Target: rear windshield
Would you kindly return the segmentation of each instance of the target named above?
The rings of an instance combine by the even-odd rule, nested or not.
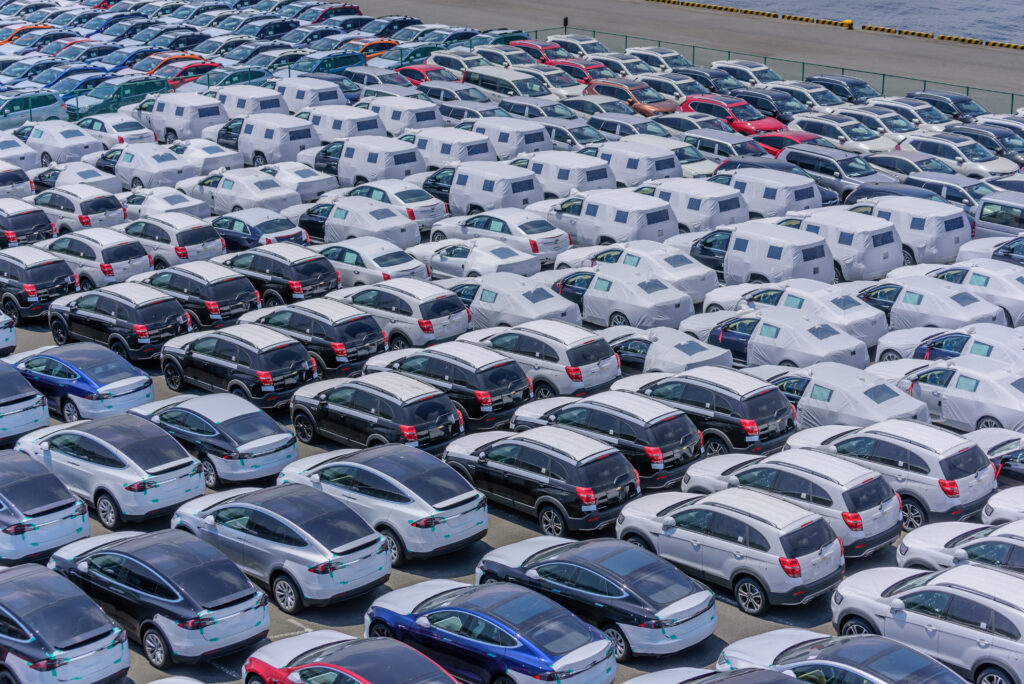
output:
[[[979,300],[971,294],[966,292],[961,292],[952,296],[951,298],[954,302],[963,307],[966,307],[979,302]]]
[[[301,129],[293,130],[289,132],[289,141],[295,141],[309,139],[312,137],[312,128],[303,128]]]
[[[853,308],[862,304],[862,302],[849,295],[842,295],[832,299],[831,304],[844,311]]]
[[[544,300],[553,298],[555,296],[542,288],[538,288],[522,293],[522,297],[533,303],[537,303]]]
[[[582,484],[597,487],[606,488],[627,474],[632,478],[633,468],[623,455],[617,451],[582,465],[578,470]]]
[[[823,340],[839,334],[833,327],[827,324],[821,324],[816,326],[811,327],[808,331],[811,335],[820,340]]]
[[[147,421],[134,421],[127,432],[123,426],[109,424],[93,427],[90,433],[99,440],[107,441],[126,454],[133,462],[146,471],[157,470],[171,463],[188,458],[188,453],[174,438],[157,426]]]
[[[488,390],[504,390],[527,385],[525,374],[519,365],[513,362],[506,362],[480,371],[477,375],[477,381],[480,388]]]
[[[7,482],[1,491],[3,495],[19,513],[28,515],[38,510],[44,510],[62,502],[68,502],[74,498],[61,482],[51,473],[46,472],[27,476]]]
[[[881,404],[899,396],[899,393],[887,385],[881,384],[870,388],[864,392],[864,395],[876,403]]]
[[[387,473],[400,482],[428,504],[432,506],[469,493],[474,491],[472,486],[454,470],[450,466],[435,459],[424,463],[418,460],[411,462],[396,459],[387,466]],[[402,467],[406,465],[410,468]]]
[[[503,603],[490,608],[489,612],[507,624],[513,626],[526,642],[535,644],[538,648],[550,656],[561,656],[586,645],[592,641],[591,630],[580,619],[548,599],[536,593],[527,591],[516,595]]]
[[[718,202],[718,208],[720,212],[725,212],[735,210],[740,207],[740,200],[737,196],[737,198],[733,198],[722,200]]]
[[[136,241],[132,241],[104,248],[102,254],[105,263],[116,263],[138,258],[143,258],[148,255],[140,243]]]
[[[237,277],[217,282],[209,286],[209,295],[214,301],[236,300],[242,294],[251,295],[254,293],[254,288],[247,278],[243,277]]]
[[[466,308],[462,300],[454,295],[445,295],[424,303],[420,305],[421,315],[423,319],[430,320],[441,318],[455,314],[465,310]]]
[[[328,259],[324,257],[314,257],[291,265],[297,275],[304,279],[321,278],[326,275],[334,276],[336,272]]]
[[[190,597],[204,607],[216,607],[228,598],[252,591],[252,586],[235,564],[218,552],[215,557],[212,553],[197,557],[192,554],[183,554],[175,553],[175,546],[170,546],[158,562],[150,561],[173,582],[184,589]],[[149,555],[155,555],[153,550],[148,550]]]
[[[287,231],[294,231],[296,226],[288,220],[284,218],[275,218],[256,224],[256,229],[265,234]]]
[[[197,110],[197,114],[199,118],[203,118],[219,116],[221,113],[221,107],[214,105],[212,106],[199,107]]]
[[[823,245],[817,245],[817,246],[805,248],[800,251],[804,262],[811,262],[825,257],[825,250]]]
[[[782,537],[781,542],[787,557],[792,558],[798,558],[813,553],[817,553],[820,549],[836,540],[836,534],[823,518],[818,519]]]
[[[400,216],[396,212],[389,208],[380,208],[374,210],[370,212],[370,216],[375,219],[380,220],[391,218],[395,216]]]
[[[692,422],[685,414],[680,413],[662,420],[648,428],[650,445],[671,448],[689,442],[696,433],[696,428]]]
[[[191,246],[219,240],[219,236],[216,230],[211,226],[203,225],[178,233],[177,237],[179,245],[184,246]]]
[[[417,156],[415,152],[405,152],[403,153],[395,154],[393,160],[393,164],[397,166],[399,165],[414,164],[417,160]]]
[[[3,222],[4,228],[18,232],[31,232],[40,228],[50,229],[50,222],[46,214],[40,210],[32,210],[5,218]]]
[[[432,427],[440,423],[442,418],[448,418],[454,414],[454,409],[449,399],[444,395],[439,395],[415,402],[407,406],[409,418],[416,426],[427,424]]]
[[[406,203],[428,201],[434,199],[428,193],[418,188],[414,189],[404,190],[395,193],[397,198],[401,201]]]
[[[56,648],[68,648],[79,642],[85,636],[112,630],[111,622],[93,601],[67,579],[55,573],[46,573],[34,577],[32,591],[12,592],[5,598],[5,605],[28,625],[37,632],[46,645]]]
[[[169,298],[142,307],[138,309],[138,318],[141,323],[158,327],[171,324],[179,318],[184,317],[184,311],[177,299]]]
[[[374,263],[378,266],[385,268],[402,264],[414,261],[413,258],[403,251],[396,251],[381,256],[374,259]]]
[[[22,169],[13,169],[6,171],[0,172],[0,185],[8,186],[29,181],[28,177]]]
[[[956,454],[942,460],[940,464],[944,479],[955,480],[970,476],[990,465],[989,460],[978,446],[974,445]]]
[[[89,215],[115,211],[119,211],[123,208],[118,200],[113,196],[108,196],[110,195],[82,201],[81,206],[83,214]]]
[[[524,234],[530,235],[548,232],[555,230],[554,226],[545,220],[541,219],[524,222],[518,226]]]
[[[873,247],[880,247],[894,243],[894,231],[886,231],[884,232],[872,235],[872,241]]]
[[[746,408],[749,417],[759,421],[769,418],[777,417],[783,412],[791,412],[791,405],[779,389],[773,388],[746,399],[742,402]]]
[[[879,507],[885,502],[891,500],[894,495],[892,488],[882,477],[876,477],[844,492],[843,496],[849,510],[855,512],[864,511]]]
[[[360,340],[367,337],[378,337],[382,335],[380,327],[371,316],[365,316],[346,321],[335,326],[334,333],[336,338],[342,340]]]
[[[309,363],[310,358],[301,344],[297,343],[288,343],[276,348],[264,351],[260,355],[262,368],[287,372],[296,370]]]
[[[220,423],[221,430],[238,444],[242,444],[272,436],[285,434],[279,424],[262,411],[247,413]]]
[[[512,193],[531,192],[534,188],[534,182],[532,178],[513,182],[511,184],[511,189]]]
[[[138,377],[140,372],[128,362],[120,358],[113,359],[107,358],[88,364],[78,363],[79,366],[85,374],[102,386],[103,385],[134,377]]]
[[[328,549],[335,549],[372,534],[374,530],[354,511],[346,505],[329,505],[334,497],[318,492],[309,496],[294,495],[285,497],[279,497],[266,504],[266,508],[290,521]]]
[[[567,354],[569,363],[572,366],[578,367],[590,365],[613,356],[614,353],[608,342],[602,339],[597,339],[586,343],[577,347],[570,349]]]

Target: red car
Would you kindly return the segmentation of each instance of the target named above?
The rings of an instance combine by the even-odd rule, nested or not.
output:
[[[603,79],[616,78],[616,74],[604,64],[600,62],[591,60],[569,59],[567,60],[554,60],[548,63],[559,68],[571,77],[575,79],[581,84],[588,85],[595,79]]]
[[[802,131],[794,131],[786,130],[757,135],[752,138],[767,152],[776,158],[782,150],[789,146],[799,144],[808,144],[829,147],[835,147],[831,142],[819,135]]]
[[[187,83],[197,80],[206,73],[220,66],[220,63],[200,60],[194,61],[180,60],[169,62],[155,70],[153,74],[167,80],[169,88],[173,90]]]
[[[550,64],[556,60],[570,60],[574,57],[557,43],[545,41],[529,40],[517,40],[509,42],[509,45],[520,48],[543,64]]]
[[[374,638],[358,639],[336,631],[323,629],[280,640],[257,649],[243,664],[244,681],[265,684],[288,684],[292,682],[322,682],[372,684],[393,684],[397,682],[414,682],[418,684],[457,684],[456,680],[432,660],[413,648],[391,638]]]
[[[766,116],[743,99],[722,95],[698,95],[687,98],[680,106],[680,111],[690,111],[709,114],[723,120],[735,131],[746,135],[750,135],[781,130],[786,130],[786,125],[774,118]]]
[[[434,64],[416,64],[396,68],[395,71],[407,78],[415,87],[426,81],[456,81],[459,79],[447,69]]]

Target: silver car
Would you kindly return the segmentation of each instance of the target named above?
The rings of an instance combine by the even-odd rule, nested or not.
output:
[[[280,184],[272,177],[256,169],[247,168],[234,170],[220,170],[204,177],[198,176],[175,183],[175,188],[192,197],[202,200],[208,204],[214,214],[224,214],[246,208],[260,208],[280,212],[285,209],[300,203],[299,193]]]
[[[184,161],[191,164],[199,174],[208,174],[220,169],[241,169],[244,164],[244,158],[241,152],[226,148],[214,142],[201,138],[186,140],[180,140],[168,145],[168,149]]]
[[[122,203],[126,211],[125,219],[136,219],[146,215],[170,212],[176,212],[190,214],[198,218],[208,218],[211,214],[209,206],[203,201],[190,197],[172,187],[160,187],[156,188],[141,188],[123,195]]]
[[[60,234],[76,231],[84,228],[109,227],[122,223],[127,217],[127,211],[115,195],[90,185],[74,184],[43,191],[36,195],[31,201],[45,212]]]
[[[488,511],[485,497],[474,489],[456,470],[426,452],[403,445],[384,445],[361,450],[342,450],[306,457],[286,467],[278,477],[278,483],[300,483],[341,499],[383,536],[390,551],[390,563],[397,566],[407,559],[430,557],[464,547],[484,537],[488,529]]]
[[[430,272],[434,277],[473,277],[485,274],[501,272],[512,273],[523,276],[530,276],[539,273],[541,269],[541,260],[536,256],[518,251],[498,240],[487,237],[479,237],[465,240],[449,239],[424,243],[408,248],[408,253],[429,266]]]
[[[406,180],[398,179],[378,179],[345,192],[349,196],[362,196],[385,203],[392,204],[405,209],[410,219],[416,221],[422,231],[448,215],[447,207],[442,201],[435,198],[418,186]]]
[[[544,319],[558,320],[576,325],[583,324],[579,307],[531,279],[514,274],[499,272],[480,277],[447,279],[438,283],[456,293],[472,313],[472,328],[477,330],[494,326],[509,326]]]
[[[265,488],[245,488],[204,496],[184,504],[174,514],[170,527],[188,531],[220,550],[256,582],[268,587],[279,608],[287,614],[297,613],[307,606],[322,605],[369,591],[386,582],[390,576],[391,564],[387,543],[345,502],[298,484],[284,484]]]
[[[225,241],[209,223],[192,215],[178,212],[168,212],[159,214],[152,214],[115,228],[120,232],[138,241],[152,258],[154,269],[161,269],[187,261],[208,259],[226,253]],[[81,231],[72,237],[77,238],[89,231]]]
[[[328,258],[341,277],[341,286],[348,287],[375,283],[396,278],[407,277],[428,280],[432,271],[425,264],[390,241],[370,236],[361,236],[338,242],[311,245],[312,249]]]
[[[1008,159],[996,156],[971,137],[962,134],[941,132],[928,135],[910,134],[903,143],[921,152],[937,156],[959,173],[972,178],[982,178],[993,175],[1001,175],[1017,173],[1020,169],[1019,165]]]
[[[14,132],[31,148],[40,154],[40,164],[47,166],[53,162],[79,161],[89,153],[102,151],[103,147],[102,143],[87,134],[74,124],[64,121],[44,121],[24,125]]]
[[[91,504],[104,527],[115,530],[125,522],[165,515],[186,501],[205,493],[200,464],[164,430],[139,416],[121,415],[48,427],[25,435],[16,443],[16,448],[28,454],[53,471],[69,490]]]
[[[299,194],[301,202],[313,202],[322,194],[331,190],[337,189],[339,185],[337,177],[317,171],[302,163],[294,161],[284,161],[273,164],[263,165],[259,170],[273,177],[281,186],[295,191]]]
[[[36,245],[62,257],[79,277],[82,290],[89,290],[111,284],[125,281],[131,276],[153,270],[154,258],[148,254],[140,241],[123,233],[107,228],[88,228],[74,233],[42,241]]]
[[[118,178],[123,188],[135,190],[139,188],[172,185],[182,180],[193,176],[197,171],[194,165],[179,158],[163,146],[153,142],[118,145],[106,151],[87,154],[82,157],[82,161],[112,173]]]
[[[1018,520],[995,526],[966,522],[931,523],[912,531],[904,536],[898,548],[896,558],[898,566],[919,569],[938,570],[969,562],[990,565],[1020,573],[1024,571],[1024,521]]]

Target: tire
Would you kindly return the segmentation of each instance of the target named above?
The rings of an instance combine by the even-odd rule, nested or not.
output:
[[[374,447],[387,445],[388,441],[383,437],[376,434],[372,434],[367,440],[366,444],[366,448],[370,448]]]
[[[678,229],[680,234],[683,234],[691,232],[690,228],[686,225],[682,224],[678,224]]]
[[[903,252],[903,266],[909,266],[914,265],[917,263],[912,251],[907,247],[903,247],[902,254]]]
[[[272,290],[268,290],[262,294],[263,306],[267,308],[274,306],[279,306],[285,304],[280,294]]]
[[[362,177],[356,177],[354,180],[354,186],[359,186],[364,184],[368,182],[366,178]]]
[[[109,494],[103,493],[96,498],[95,505],[97,516],[104,527],[109,530],[117,530],[122,524],[121,514],[114,499]]]
[[[265,155],[261,152],[257,152],[253,154],[253,166],[262,166],[267,164],[267,159]]]
[[[15,300],[8,298],[3,300],[2,307],[3,313],[12,319],[15,326],[17,326],[21,321],[20,310]]]
[[[161,259],[154,259],[154,270],[160,270],[164,269],[168,267],[167,263]]]
[[[212,462],[209,457],[204,455],[200,460],[204,482],[207,488],[215,490],[221,486],[222,482]]]
[[[144,187],[144,185],[140,179],[136,177],[131,180],[130,186],[132,190],[136,190]]]
[[[734,587],[734,593],[738,606],[742,612],[752,616],[758,616],[764,613],[768,606],[767,597],[763,588],[759,582],[753,578],[748,576],[744,576],[737,581]]]
[[[547,399],[557,396],[557,392],[546,382],[537,382],[534,388],[534,397],[537,399]]]
[[[81,414],[76,404],[69,398],[65,398],[61,404],[61,416],[67,424],[81,420]]]
[[[177,362],[170,361],[165,364],[163,370],[165,383],[171,392],[180,392],[184,385],[183,372]]]
[[[506,675],[501,675],[494,679],[490,684],[515,684],[514,680]]]
[[[840,636],[846,636],[877,634],[876,630],[866,621],[857,617],[850,617],[843,622],[840,629]]]
[[[620,663],[628,661],[633,654],[628,641],[620,628],[616,625],[612,624],[608,624],[601,628],[605,635],[612,644],[616,661]]]
[[[833,283],[836,284],[843,282],[843,276],[841,268],[838,264],[834,264],[834,274]]]
[[[239,385],[235,385],[229,389],[230,393],[246,400],[251,400],[251,396],[249,392],[243,387]]]
[[[486,584],[491,584],[500,582],[500,580],[497,576],[492,573],[484,573],[481,577],[479,584],[483,585]]]
[[[369,637],[379,637],[392,638],[394,635],[393,630],[384,622],[378,620],[372,622],[369,626],[367,633]]]
[[[648,551],[652,551],[650,545],[644,538],[639,535],[631,534],[624,537],[624,541],[626,541],[638,547]]]
[[[789,360],[784,360],[779,363],[779,366],[784,367],[791,367],[795,368],[796,364]]]
[[[244,684],[266,684],[265,680],[264,680],[258,675],[253,674],[248,676],[245,680]]]
[[[988,666],[981,669],[975,678],[975,684],[1014,684],[1014,679],[1002,669],[994,666]]]
[[[114,340],[109,343],[109,349],[125,360],[130,360],[127,346],[121,340]]]
[[[172,660],[170,650],[167,643],[162,634],[156,628],[149,628],[143,633],[141,641],[142,649],[147,660],[155,669],[162,669],[168,666]]]
[[[0,684],[18,684],[11,674],[7,672],[0,672]]]
[[[729,445],[723,440],[721,438],[712,436],[705,438],[704,448],[706,458],[725,454],[729,452]]]
[[[168,129],[165,133],[165,144],[169,145],[175,142],[179,138],[174,130]]]
[[[1001,428],[1003,427],[1000,421],[990,416],[983,416],[978,422],[975,429],[996,428]]]
[[[384,538],[388,546],[391,559],[392,568],[401,566],[406,560],[406,555],[405,550],[400,538],[391,530],[386,528],[381,530],[381,534]]]
[[[447,239],[446,235],[440,231],[435,231],[430,238],[432,242],[439,242]]]
[[[482,208],[474,205],[473,205],[468,208],[467,215],[473,215],[478,214],[483,212]]]
[[[40,158],[41,165],[44,167],[48,166],[54,161],[49,153],[43,152]]]
[[[286,614],[293,615],[301,611],[303,607],[303,601],[301,592],[297,586],[287,574],[280,574],[273,579],[271,586],[271,592],[274,598],[275,604]]]
[[[704,313],[712,313],[722,311],[723,307],[717,304],[711,304],[704,308]]]
[[[769,282],[765,277],[757,274],[754,274],[749,279],[749,283],[754,284],[764,284]]]
[[[90,279],[86,277],[82,277],[80,280],[80,290],[84,292],[89,291],[95,288],[95,286]]]
[[[408,348],[410,345],[408,341],[403,335],[397,334],[390,338],[389,346],[389,350],[398,350]]]
[[[928,522],[928,514],[922,505],[915,499],[911,497],[906,497],[902,499],[901,513],[902,517],[902,528],[905,532],[909,532],[920,527]]]
[[[630,323],[627,317],[623,314],[619,312],[613,312],[609,319],[609,326],[629,326]]]
[[[300,443],[310,444],[316,441],[318,435],[318,431],[314,420],[304,411],[297,411],[292,420],[296,437]]]
[[[891,350],[885,350],[878,357],[880,362],[899,360],[903,358],[898,352]]]
[[[599,241],[599,245],[609,245],[614,244],[614,241],[610,238],[606,237],[602,237]]]
[[[232,213],[235,212],[241,211],[242,209],[239,205],[235,205],[232,209]]]
[[[538,512],[538,522],[540,526],[542,534],[553,537],[561,537],[568,533],[568,528],[564,515],[556,507],[549,505],[544,505]]]
[[[56,345],[62,346],[69,341],[69,331],[66,323],[60,318],[55,318],[50,325],[50,331]]]
[[[478,277],[481,275],[477,272],[473,271],[468,274],[468,277]]]

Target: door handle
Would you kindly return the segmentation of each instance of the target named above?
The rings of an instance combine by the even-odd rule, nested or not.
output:
[[[735,552],[734,550],[733,555],[736,559],[740,559],[744,558],[744,554],[740,552]]]
[[[979,646],[979,647],[986,648],[990,646],[991,644],[988,640],[982,639],[978,639],[977,642]]]
[[[930,634],[934,633],[936,630],[935,626],[927,623],[924,627],[926,631]]]

